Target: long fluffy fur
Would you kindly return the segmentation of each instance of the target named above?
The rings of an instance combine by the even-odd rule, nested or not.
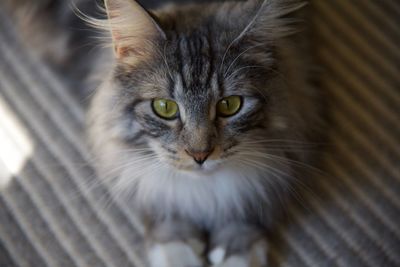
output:
[[[90,120],[90,139],[93,143],[94,151],[100,158],[100,174],[115,170],[109,177],[113,177],[114,184],[118,192],[131,192],[152,216],[164,218],[177,214],[190,217],[195,223],[211,226],[218,221],[234,218],[241,220],[250,215],[248,210],[263,213],[274,210],[276,195],[284,196],[293,173],[289,161],[281,163],[258,156],[254,158],[247,156],[247,160],[257,162],[253,164],[247,164],[246,172],[241,172],[236,168],[245,164],[233,161],[230,167],[203,178],[195,177],[196,175],[176,170],[161,159],[167,155],[152,141],[148,141],[147,152],[136,153],[133,147],[129,153],[123,154],[128,148],[122,139],[126,136],[126,124],[109,123],[121,120],[121,115],[124,111],[125,100],[120,101],[117,92],[124,92],[123,85],[116,83],[115,77],[111,76],[109,80],[102,86],[93,102]],[[200,19],[191,17],[196,24],[204,15],[204,20],[211,16],[220,24],[233,23],[232,18],[241,12],[253,14],[245,19],[239,31],[231,32],[220,59],[230,61],[231,65],[227,64],[233,72],[238,71],[234,61],[227,54],[231,46],[240,44],[240,40],[263,43],[266,48],[270,44],[278,45],[283,38],[295,32],[291,27],[292,19],[282,18],[301,8],[305,5],[296,1],[272,1],[251,1],[247,3],[236,3],[214,4],[198,13],[200,6],[195,5],[177,9],[169,7],[164,15],[163,11],[157,13],[161,22],[161,27],[168,28],[162,23],[169,23],[171,9],[174,17],[187,13],[189,18],[193,12],[197,12]],[[318,116],[313,107],[313,102],[317,97],[311,86],[307,84],[307,69],[296,74],[293,80],[300,89],[289,89],[286,81],[276,78],[275,84],[270,84],[271,88],[286,87],[280,97],[286,99],[281,108],[276,102],[274,111],[282,116],[271,117],[271,127],[276,127],[278,132],[285,132],[292,126],[295,132],[287,136],[302,142],[307,142],[309,122],[319,123]],[[97,26],[112,32],[114,27],[124,32],[136,20],[123,13],[121,18],[115,17],[105,21],[90,21]],[[249,48],[241,56],[249,57],[253,56],[271,58],[271,54],[256,51],[266,50],[262,47],[257,50]],[[287,68],[287,61],[278,62],[278,68],[284,68],[282,75],[289,75],[290,68],[295,67],[301,60]],[[175,26],[183,32],[190,30],[191,25],[185,25],[187,17],[180,16],[181,24]],[[131,33],[131,27],[127,34],[128,38],[122,45],[135,45],[137,41],[129,42],[130,37],[144,38]],[[283,49],[279,48],[282,57],[292,49],[287,46]],[[132,121],[131,129],[140,128],[140,123]],[[127,72],[134,71],[136,66],[122,68]],[[284,149],[274,157],[285,158]],[[151,25],[146,24],[149,31],[156,30]],[[159,85],[164,82],[156,79],[153,83]],[[154,156],[147,159],[139,160],[149,154]],[[267,215],[263,220],[269,221],[271,216]],[[262,150],[258,153],[268,153],[268,149]],[[156,56],[165,51],[157,51]],[[160,165],[151,164],[162,161]],[[143,28],[135,33],[140,34]],[[237,75],[231,74],[232,79]],[[296,157],[302,159],[303,155]],[[145,171],[139,171],[142,167]]]

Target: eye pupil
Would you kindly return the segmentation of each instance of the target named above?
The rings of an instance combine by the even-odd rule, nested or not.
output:
[[[230,101],[228,100],[225,101],[226,103],[227,108],[229,111],[230,107]]]
[[[169,120],[174,119],[176,118],[179,111],[179,109],[177,103],[171,100],[163,99],[155,99],[154,101],[153,99],[152,107],[155,114],[161,118]]]
[[[225,98],[218,102],[217,107],[217,112],[219,116],[224,117],[228,117],[236,115],[240,110],[242,105],[242,97],[238,96],[231,96],[226,98]]]

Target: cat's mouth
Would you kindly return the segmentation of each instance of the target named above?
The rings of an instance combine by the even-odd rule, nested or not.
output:
[[[205,155],[200,155],[202,153],[192,154],[186,150],[182,150],[178,151],[172,155],[165,152],[169,151],[162,151],[159,158],[160,158],[162,162],[167,164],[172,170],[181,173],[188,174],[192,176],[205,176],[210,175],[220,170],[224,167],[223,163],[226,159],[221,157],[221,150],[218,146],[211,150]]]
[[[188,173],[201,176],[205,176],[210,175],[214,173],[222,168],[222,165],[220,161],[216,160],[209,160],[200,165],[200,164],[193,163],[183,164],[179,164],[173,163],[172,165],[177,171],[185,173]]]

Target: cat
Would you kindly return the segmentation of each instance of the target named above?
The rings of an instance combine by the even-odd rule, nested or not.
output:
[[[310,59],[306,32],[300,30],[299,13],[306,4],[301,0],[251,0],[179,5],[170,4],[155,10],[147,10],[134,0],[105,0],[106,19],[100,20],[81,15],[87,23],[104,31],[109,48],[92,52],[89,61],[79,54],[85,75],[99,77],[101,82],[92,99],[88,113],[87,134],[94,158],[96,171],[103,181],[109,185],[116,197],[120,197],[141,214],[147,226],[147,257],[149,267],[255,267],[268,266],[268,241],[267,232],[280,222],[281,214],[297,180],[308,179],[300,169],[305,164],[311,164],[313,157],[303,146],[315,142],[322,136],[324,120],[322,91],[313,82],[313,63]]]
[[[141,211],[148,223],[148,257],[150,267],[218,266],[223,267],[268,266],[266,231],[277,223],[283,202],[287,199],[292,184],[297,177],[296,162],[310,162],[310,155],[303,150],[295,150],[299,145],[311,142],[321,126],[320,93],[310,82],[311,67],[296,30],[294,13],[305,5],[301,2],[290,0],[275,0],[178,5],[172,5],[150,12],[133,0],[105,0],[108,19],[104,21],[90,21],[96,26],[110,31],[113,49],[113,65],[93,99],[89,113],[88,131],[99,174],[110,183],[117,195],[130,195],[132,207]]]

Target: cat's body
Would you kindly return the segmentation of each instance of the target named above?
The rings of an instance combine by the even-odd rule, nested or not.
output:
[[[88,133],[98,173],[111,188],[134,208],[141,211],[149,227],[149,262],[152,267],[179,267],[206,266],[205,254],[212,265],[228,267],[266,266],[266,240],[265,231],[278,222],[280,213],[296,179],[304,179],[298,171],[298,165],[309,163],[309,156],[302,146],[314,141],[322,126],[320,92],[310,84],[311,64],[301,36],[291,25],[294,21],[292,13],[304,5],[294,0],[278,0],[235,2],[181,6],[169,6],[163,9],[148,13],[133,0],[105,0],[109,20],[93,22],[98,26],[111,32],[114,49],[103,50],[96,61],[96,65],[107,66],[100,74],[102,81],[93,99],[88,118]],[[166,114],[157,114],[158,102]],[[230,112],[235,103],[239,105],[235,112]],[[175,109],[167,109],[167,104]]]
[[[118,60],[114,72],[100,88],[92,103],[89,131],[94,153],[99,159],[99,174],[105,174],[118,194],[129,194],[131,202],[149,219],[151,242],[166,244],[163,253],[153,247],[149,256],[153,266],[162,265],[153,261],[164,253],[174,258],[188,247],[171,249],[168,245],[194,238],[207,243],[213,261],[224,266],[263,266],[264,259],[251,259],[252,245],[265,238],[264,231],[276,223],[296,174],[296,161],[307,162],[308,156],[304,150],[298,149],[299,145],[311,142],[310,138],[320,126],[319,94],[309,83],[309,65],[303,54],[301,42],[293,43],[296,37],[284,38],[290,31],[281,16],[300,6],[276,1],[254,1],[250,3],[231,3],[169,8],[155,12],[157,27],[148,22],[147,29],[148,39],[128,41],[125,48],[116,48]],[[180,115],[172,121],[158,118],[151,109],[151,101],[158,98],[172,99],[179,104]],[[241,95],[244,103],[237,115],[227,118],[217,117],[215,107],[219,100],[231,95]],[[200,167],[187,153],[188,149],[208,152],[208,159]],[[194,260],[190,256],[187,262],[165,264],[165,266],[186,266]],[[252,250],[266,248],[263,242]],[[253,260],[260,261],[259,265],[249,262]],[[227,260],[231,254],[235,259]]]
[[[259,225],[269,225],[271,218],[267,214],[276,208],[275,199],[284,196],[293,170],[276,160],[269,161],[269,166],[288,174],[283,182],[271,176],[271,181],[265,181],[265,169],[261,166],[226,160],[223,167],[203,173],[195,171],[185,170],[178,171],[174,166],[162,165],[153,170],[154,159],[144,160],[142,156],[147,154],[140,149],[148,148],[146,141],[147,134],[134,118],[122,125],[120,121],[129,111],[129,105],[136,106],[141,99],[140,94],[145,94],[148,99],[169,96],[162,90],[187,90],[181,93],[189,105],[205,105],[196,107],[200,110],[187,134],[195,136],[203,127],[207,127],[212,121],[201,117],[206,103],[202,103],[205,92],[209,90],[219,98],[221,85],[217,78],[209,73],[220,68],[223,73],[230,67],[230,75],[242,67],[244,73],[261,72],[256,70],[262,65],[255,59],[252,65],[235,62],[239,66],[230,66],[237,52],[226,58],[226,62],[220,67],[219,62],[228,45],[217,48],[212,47],[212,40],[200,40],[204,33],[192,36],[185,35],[170,37],[180,39],[169,45],[175,50],[183,49],[186,54],[191,47],[201,47],[206,51],[206,55],[197,54],[189,55],[188,62],[192,57],[201,61],[200,69],[180,70],[179,66],[184,63],[176,61],[177,53],[162,56],[155,63],[151,57],[147,63],[166,71],[162,74],[169,78],[169,72],[173,72],[177,81],[172,89],[166,81],[154,79],[142,85],[140,80],[147,75],[143,69],[116,69],[117,78],[110,76],[100,87],[91,107],[89,131],[95,154],[100,160],[100,173],[107,173],[121,163],[137,160],[141,163],[124,178],[119,175],[123,170],[116,170],[117,186],[130,191],[131,181],[138,180],[138,184],[134,184],[139,205],[156,217],[169,217],[176,214],[187,217],[200,226],[211,227],[235,220],[252,220]],[[298,62],[298,55],[285,62],[287,54],[268,70],[262,70],[261,75],[269,76],[267,80],[270,92],[252,92],[248,90],[248,95],[254,95],[254,99],[249,99],[249,110],[257,105],[269,105],[266,111],[274,115],[270,116],[263,114],[261,118],[252,117],[253,121],[242,122],[238,127],[252,128],[252,135],[247,134],[247,128],[242,133],[241,139],[228,142],[222,150],[241,143],[253,145],[244,157],[251,160],[251,148],[257,147],[272,155],[286,157],[284,149],[276,151],[277,145],[290,148],[308,140],[306,136],[314,129],[307,125],[318,118],[319,105],[314,103],[317,94],[307,80],[308,66],[304,66],[304,61]],[[201,14],[192,15],[189,11],[179,12],[180,16],[172,15],[183,22],[176,31],[192,33],[204,25],[189,20],[197,17],[201,18]],[[258,55],[260,61],[271,60],[272,53],[280,54],[299,53],[286,45],[281,50]],[[164,143],[150,144],[151,149],[158,151],[161,145],[165,150],[158,153],[166,153],[177,148],[167,147],[169,139]],[[196,74],[205,75],[195,84],[189,84],[187,89],[183,89],[184,79],[191,81]],[[148,176],[139,174],[147,178],[135,177],[136,168],[144,169],[150,167]],[[243,94],[252,84],[243,84],[231,94]],[[218,29],[210,29],[208,38],[218,38]],[[288,78],[284,64],[291,64],[293,75]],[[271,143],[271,151],[268,151],[268,144],[263,144],[267,130]],[[297,155],[292,155],[297,161],[307,156],[303,150]],[[140,87],[144,88],[142,93],[130,92],[128,88]],[[252,49],[254,45],[242,47],[239,54]],[[219,49],[218,56],[207,54],[213,49]],[[121,155],[125,149],[129,149],[131,154]],[[198,11],[201,6],[194,6],[189,9]],[[167,182],[159,177],[171,176]],[[209,164],[221,164],[218,159]],[[278,183],[269,189],[270,182]],[[208,57],[216,62],[206,62]],[[207,169],[207,160],[202,167]],[[266,129],[268,123],[272,129]],[[289,127],[297,130],[288,131]],[[140,152],[136,154],[135,147]],[[254,214],[259,212],[263,215]]]

